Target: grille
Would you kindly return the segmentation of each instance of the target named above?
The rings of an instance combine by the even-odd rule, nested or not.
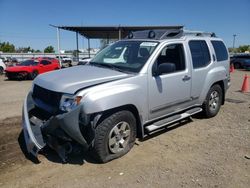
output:
[[[34,85],[32,97],[35,99],[38,99],[48,105],[52,107],[53,107],[59,108],[60,101],[61,99],[62,93],[58,92],[53,92],[55,91],[48,90],[37,85]]]

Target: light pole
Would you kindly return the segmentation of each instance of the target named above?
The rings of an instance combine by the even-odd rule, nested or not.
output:
[[[235,33],[233,36],[233,50],[234,52],[235,44],[235,39],[237,35]]]

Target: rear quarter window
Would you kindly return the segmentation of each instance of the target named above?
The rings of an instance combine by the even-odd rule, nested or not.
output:
[[[223,61],[228,59],[228,53],[226,47],[222,41],[211,41],[212,44],[215,51],[216,57],[218,62],[219,61]]]
[[[194,69],[204,67],[208,65],[211,61],[210,56],[210,54],[206,41],[200,40],[192,40],[194,41],[189,41],[189,45],[191,53],[193,66]]]

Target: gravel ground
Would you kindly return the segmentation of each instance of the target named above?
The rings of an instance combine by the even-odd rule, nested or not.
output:
[[[232,76],[232,84],[226,96],[226,102],[217,116],[211,119],[202,119],[197,117],[162,131],[142,141],[137,141],[135,146],[128,154],[121,158],[105,164],[98,164],[87,155],[72,157],[68,164],[62,164],[54,152],[49,150],[45,153],[39,156],[40,163],[26,159],[22,151],[23,147],[23,140],[20,135],[21,129],[21,111],[23,99],[31,86],[31,81],[5,81],[4,77],[0,77],[0,108],[1,112],[0,117],[0,187],[117,187],[215,187],[236,188],[240,187],[245,188],[250,187],[250,160],[246,158],[250,157],[250,93],[243,94],[239,92],[245,71],[236,71]]]

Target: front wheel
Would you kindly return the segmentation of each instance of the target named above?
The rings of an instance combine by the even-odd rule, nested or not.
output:
[[[203,104],[203,114],[208,118],[216,116],[220,109],[220,107],[222,103],[222,90],[220,86],[221,85],[215,85],[211,87],[207,95],[206,99]]]
[[[136,138],[136,120],[133,114],[129,111],[119,111],[109,116],[102,121],[97,127],[95,131],[95,139],[93,148],[93,156],[99,161],[103,163],[107,162],[116,158],[118,158],[126,154],[133,146],[135,142]]]
[[[0,67],[0,74],[1,76],[4,72],[4,71],[3,67]]]

